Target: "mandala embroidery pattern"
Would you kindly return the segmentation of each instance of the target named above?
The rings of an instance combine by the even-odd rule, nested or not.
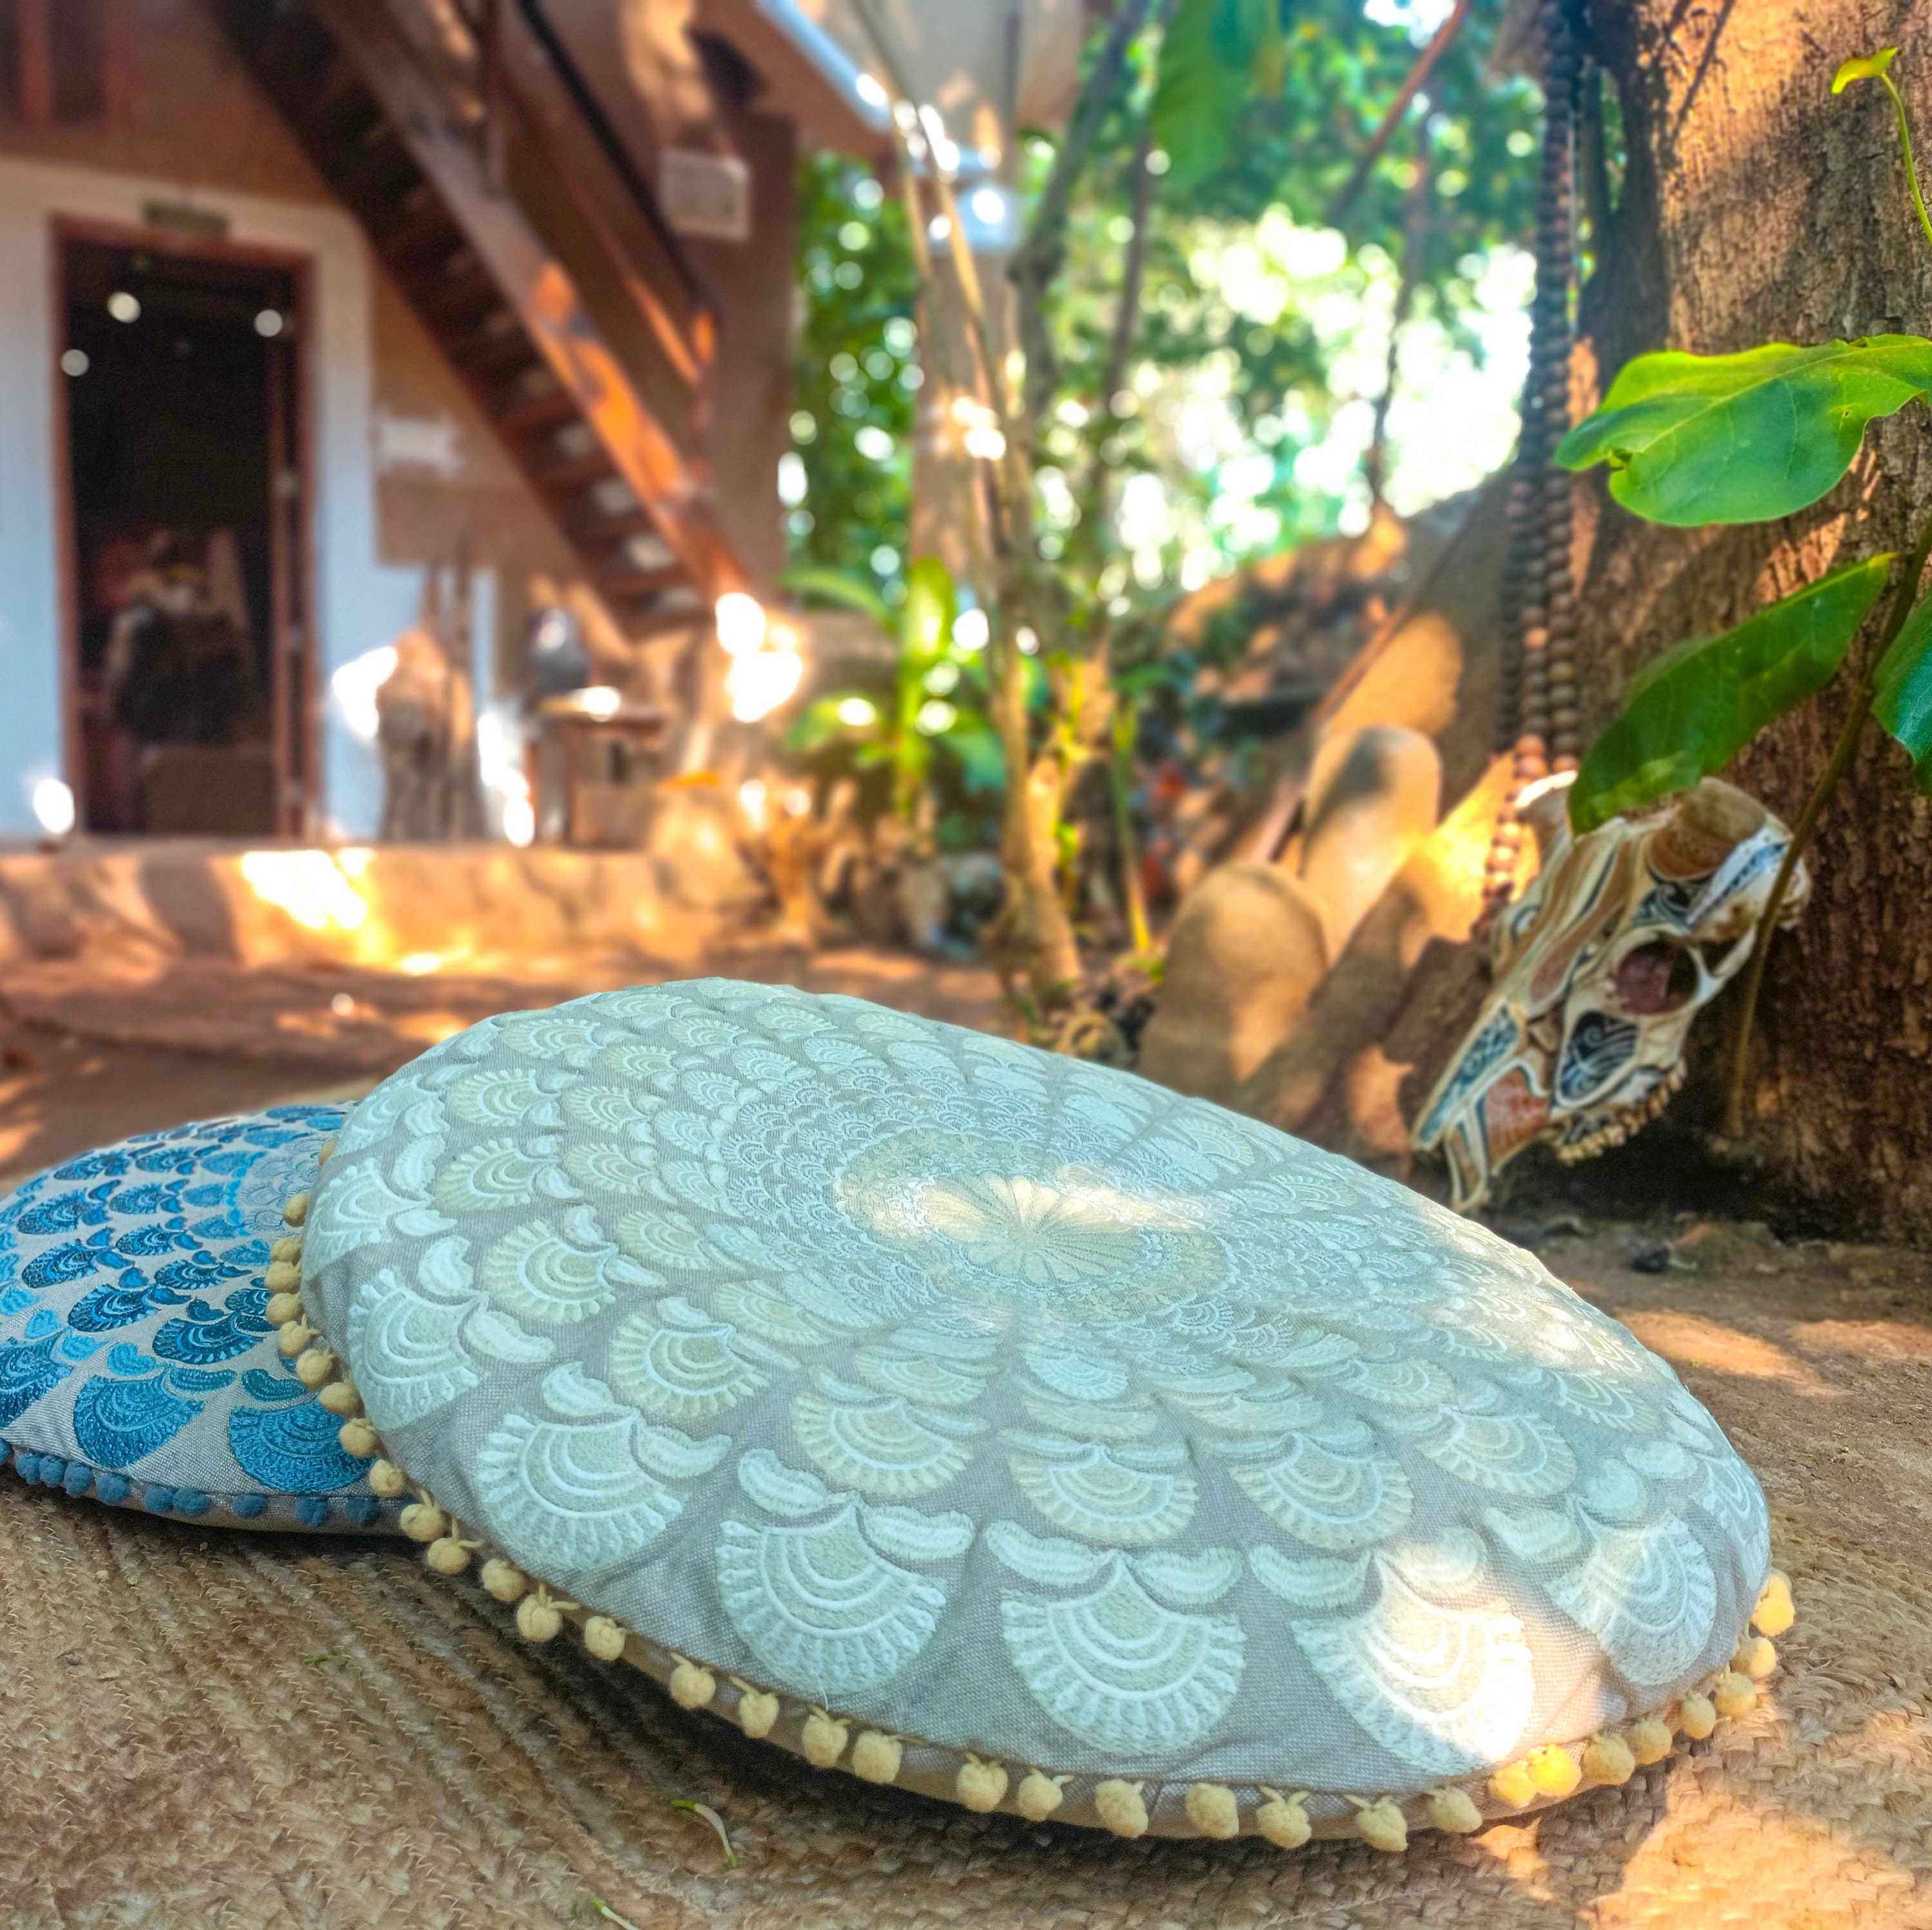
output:
[[[385,1440],[440,1499],[528,1569],[681,1652],[891,1730],[1064,1769],[1398,1789],[1507,1760],[1562,1721],[1574,1736],[1715,1664],[1756,1596],[1769,1555],[1757,1484],[1666,1367],[1519,1252],[1399,1187],[1261,1126],[1122,1075],[844,999],[710,981],[620,993],[487,1022],[428,1052],[355,1109],[308,1223],[305,1276]]]

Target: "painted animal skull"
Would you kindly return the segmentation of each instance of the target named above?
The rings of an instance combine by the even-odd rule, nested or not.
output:
[[[1780,820],[1734,787],[1710,779],[1661,805],[1572,839],[1565,821],[1556,832],[1533,884],[1498,917],[1492,932],[1492,987],[1474,1026],[1422,1108],[1413,1143],[1445,1154],[1456,1209],[1470,1211],[1484,1203],[1502,1166],[1530,1143],[1547,1139],[1566,1163],[1600,1154],[1657,1115],[1683,1080],[1684,1040],[1695,1016],[1745,964],[1790,834]],[[1810,891],[1802,863],[1794,872],[1779,923],[1794,923]]]

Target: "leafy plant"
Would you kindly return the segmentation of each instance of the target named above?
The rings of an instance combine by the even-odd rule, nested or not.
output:
[[[1570,796],[1571,821],[1580,833],[1690,785],[1722,768],[1768,724],[1825,686],[1836,674],[1856,632],[1883,588],[1896,558],[1888,552],[1832,572],[1768,607],[1722,636],[1682,644],[1647,665],[1630,686],[1623,711],[1592,748]]]
[[[1840,481],[1858,452],[1867,424],[1932,394],[1932,340],[1888,335],[1805,347],[1775,343],[1724,356],[1665,353],[1639,357],[1620,372],[1598,410],[1559,445],[1556,460],[1574,471],[1607,463],[1612,497],[1646,519],[1682,527],[1770,521],[1808,507]],[[1832,681],[1898,560],[1888,551],[1834,571],[1759,612],[1723,636],[1682,644],[1648,666],[1633,684],[1622,712],[1587,754],[1569,795],[1569,818],[1580,833],[1686,788],[1724,764],[1766,727]],[[1932,795],[1932,596],[1916,601],[1932,546],[1930,519],[1895,584],[1877,645],[1860,674],[1850,714],[1798,818],[1756,931],[1731,1072],[1726,1127],[1738,1134],[1752,1025],[1771,939],[1793,872],[1871,716],[1908,752],[1919,788]],[[1908,114],[1889,72],[1895,47],[1842,65],[1832,89],[1876,79],[1892,98],[1915,213],[1931,245],[1932,226],[1916,175]]]
[[[866,614],[899,644],[889,696],[854,689],[827,695],[810,704],[793,726],[789,747],[806,754],[836,745],[848,747],[859,770],[884,765],[891,772],[891,808],[908,826],[916,823],[932,778],[934,755],[944,753],[956,761],[958,776],[967,790],[997,790],[1004,780],[1004,765],[998,740],[980,710],[963,699],[982,680],[975,653],[960,644],[957,589],[943,564],[929,557],[918,559],[907,573],[904,596],[896,614],[869,582],[843,572],[808,568],[793,571],[784,579],[789,589]]]
[[[1838,482],[1856,455],[1869,421],[1892,414],[1932,388],[1932,342],[1894,335],[1802,348],[1778,343],[1716,358],[1670,353],[1641,356],[1620,372],[1598,412],[1565,438],[1558,458],[1574,469],[1608,461],[1612,498],[1646,520],[1683,527],[1770,521],[1810,506]]]
[[[790,559],[796,566],[844,572],[896,598],[902,587],[908,526],[911,432],[916,391],[924,377],[917,358],[914,274],[904,205],[884,191],[869,170],[842,157],[813,155],[800,162],[797,179],[799,327],[794,348],[791,430],[793,470],[787,524]]]
[[[924,335],[922,374],[921,418],[942,452],[956,443],[974,465],[956,515],[959,569],[989,621],[985,699],[1006,769],[1000,836],[1008,897],[991,947],[1004,977],[1045,1011],[1073,993],[1083,971],[1063,887],[1069,842],[1060,824],[1078,782],[1096,769],[1124,780],[1136,752],[1117,739],[1118,644],[1142,596],[1258,542],[1328,533],[1344,506],[1342,493],[1297,467],[1300,450],[1323,440],[1335,407],[1324,364],[1339,349],[1312,311],[1352,247],[1354,293],[1402,255],[1406,285],[1460,348],[1478,353],[1477,285],[1492,248],[1520,236],[1534,213],[1534,89],[1492,70],[1503,0],[1458,0],[1424,49],[1409,20],[1349,0],[1125,0],[1088,15],[1080,88],[1062,131],[1019,131],[1014,177],[1024,216],[1005,290],[985,290],[955,203],[955,183],[880,0],[853,0],[892,104],[897,190],[832,169],[807,248],[799,392],[795,475],[808,485],[793,519],[794,560],[860,571],[892,562],[892,533],[874,539],[874,476],[844,452],[876,449],[904,404],[853,377],[888,380],[886,359],[851,342],[841,290],[872,297],[872,258],[840,254],[890,218],[906,310],[872,323],[902,341],[908,315]],[[1210,460],[1185,411],[1165,404],[1190,384],[1225,401],[1248,461]],[[1432,217],[1408,263],[1418,164],[1408,150],[1430,152]],[[1157,476],[1166,521],[1125,515],[1138,474]],[[1328,259],[1302,243],[1347,221],[1334,270],[1288,263]],[[883,568],[875,579],[890,600],[898,580]],[[1260,249],[1246,238],[1264,222],[1273,238]],[[846,538],[848,508],[866,534]]]
[[[1286,46],[1276,0],[1181,0],[1162,45],[1159,84],[1152,109],[1152,136],[1171,161],[1173,187],[1178,190],[1196,187],[1226,161],[1234,131],[1253,94],[1278,95],[1284,75]]]

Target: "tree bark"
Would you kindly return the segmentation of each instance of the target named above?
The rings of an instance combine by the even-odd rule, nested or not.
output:
[[[1932,263],[1911,208],[1888,102],[1876,86],[1832,98],[1831,78],[1841,60],[1898,43],[1897,76],[1923,140],[1932,130],[1932,15],[1913,0],[1595,0],[1582,40],[1616,89],[1628,147],[1619,199],[1595,237],[1596,272],[1582,293],[1573,404],[1580,418],[1630,356],[1656,348],[1727,353],[1772,339],[1804,342],[1891,332],[1932,335]],[[1914,789],[1904,755],[1871,725],[1811,848],[1814,896],[1796,933],[1776,940],[1759,1016],[1742,1144],[1723,1148],[1769,1182],[1788,1221],[1894,1238],[1932,1238],[1932,803]],[[1885,549],[1904,551],[1932,504],[1932,417],[1920,404],[1874,427],[1850,477],[1813,509],[1772,526],[1681,532],[1637,522],[1610,503],[1600,470],[1576,485],[1585,741],[1612,718],[1636,669],[1680,638],[1718,632],[1834,565]],[[1792,823],[1848,713],[1856,685],[1850,674],[1768,731],[1725,773]],[[1704,1105],[1706,1128],[1718,1128],[1725,1026],[1708,1019],[1693,1034],[1696,1079],[1680,1106]]]

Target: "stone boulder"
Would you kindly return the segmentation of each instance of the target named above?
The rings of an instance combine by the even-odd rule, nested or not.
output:
[[[1183,903],[1168,938],[1160,1002],[1142,1041],[1138,1070],[1145,1076],[1186,1094],[1226,1103],[1292,1029],[1322,978],[1328,962],[1321,909],[1295,880],[1276,866],[1238,862],[1212,872]]]

